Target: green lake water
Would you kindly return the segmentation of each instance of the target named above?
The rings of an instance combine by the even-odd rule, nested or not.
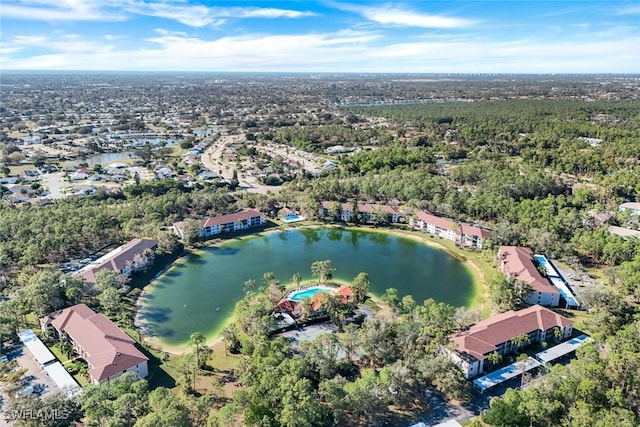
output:
[[[314,261],[330,259],[336,267],[335,278],[349,282],[360,272],[367,272],[372,282],[372,293],[382,295],[387,288],[397,288],[399,297],[411,294],[420,305],[427,297],[456,306],[469,306],[474,294],[472,275],[464,264],[446,253],[409,238],[367,231],[332,228],[318,228],[271,232],[242,240],[233,240],[217,246],[206,248],[202,254],[187,257],[184,263],[174,266],[149,285],[139,303],[138,322],[144,334],[158,340],[161,344],[173,347],[184,346],[192,332],[200,332],[209,338],[218,333],[232,314],[236,303],[242,298],[244,282],[251,278],[261,285],[263,273],[272,271],[282,283],[289,283],[294,273],[300,273],[304,280],[312,278],[310,267]]]

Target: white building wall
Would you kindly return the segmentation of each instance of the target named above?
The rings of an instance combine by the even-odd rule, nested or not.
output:
[[[483,360],[478,360],[473,357],[471,362],[462,358],[454,351],[442,347],[441,351],[451,359],[455,364],[459,366],[463,374],[467,379],[472,378],[482,373],[483,369]]]
[[[533,291],[527,296],[526,303],[529,305],[533,305],[538,304],[543,306],[552,307],[557,307],[559,304],[560,297],[559,293],[555,293],[541,292]]]
[[[148,364],[147,360],[140,363],[127,369],[125,372],[133,372],[137,374],[138,377],[142,378],[146,378],[148,375]],[[117,378],[123,374],[124,372],[120,372],[108,378],[107,381],[110,381]],[[96,383],[95,380],[91,382]]]

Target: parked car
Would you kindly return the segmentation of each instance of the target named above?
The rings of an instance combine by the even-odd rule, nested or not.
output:
[[[36,394],[36,391],[34,387],[30,385],[30,386],[25,387],[20,391],[15,394],[15,397],[19,397],[24,396],[31,394]]]

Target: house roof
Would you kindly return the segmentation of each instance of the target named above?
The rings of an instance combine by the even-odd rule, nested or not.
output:
[[[325,301],[326,301],[327,297],[326,293],[321,291],[314,294],[309,300],[310,306],[313,311],[317,311],[321,308]]]
[[[346,285],[342,285],[336,292],[337,294],[341,296],[341,302],[346,304],[353,295],[353,291],[351,287]]]
[[[329,209],[334,202],[328,201],[322,201],[321,203],[321,207],[323,207],[325,209]]]
[[[358,211],[362,213],[372,213],[377,210],[391,214],[398,214],[398,209],[389,205],[361,204],[363,205],[358,205]]]
[[[345,297],[353,296],[353,292],[351,287],[347,285],[341,285],[336,292],[338,295],[347,296]]]
[[[437,216],[424,211],[420,211],[416,214],[416,218],[428,224],[432,224],[442,229],[451,230],[456,224],[453,220],[446,218]],[[489,237],[490,231],[479,227],[461,223],[455,231],[468,236],[477,236],[483,239]]]
[[[640,230],[636,230],[622,227],[614,226],[608,226],[608,231],[613,234],[623,237],[640,237]]]
[[[573,321],[540,305],[534,305],[523,310],[506,312],[477,323],[467,330],[450,335],[450,340],[458,344],[457,352],[462,354],[466,353],[480,360],[484,359],[486,354],[493,352],[499,344],[506,342],[520,335],[530,333],[537,330],[547,330],[557,326],[563,328],[573,324]]]
[[[276,309],[280,311],[284,311],[293,313],[294,312],[298,309],[299,303],[298,301],[295,301],[284,298],[279,301],[276,306]]]
[[[463,235],[464,234],[470,236],[477,236],[483,239],[488,238],[490,234],[490,231],[488,230],[483,229],[479,227],[463,224],[461,224],[460,229]]]
[[[531,287],[532,291],[556,294],[559,294],[559,290],[540,274],[533,262],[533,253],[531,249],[527,247],[511,246],[501,246],[499,250],[499,256],[503,270],[507,274],[518,280],[526,283]]]
[[[135,341],[104,315],[100,313],[96,313],[84,304],[79,304],[50,314],[40,321],[45,325],[52,324],[58,331],[65,332],[85,353],[84,357],[90,365],[89,373],[96,381],[101,382],[142,362],[149,359],[134,346]]]
[[[452,220],[434,215],[423,211],[419,211],[416,215],[418,219],[428,224],[432,224],[440,228],[449,230],[453,227],[454,223]]]
[[[84,278],[91,283],[95,283],[95,274],[99,271],[105,269],[113,271],[120,272],[130,263],[134,260],[135,256],[141,254],[147,249],[152,250],[156,248],[158,244],[157,240],[136,238],[110,252],[92,263],[77,271],[76,273]]]
[[[232,223],[239,221],[247,220],[253,218],[263,216],[260,212],[250,209],[247,209],[234,213],[202,218],[200,221],[201,227],[207,227]],[[173,224],[175,228],[180,229],[182,228],[183,222],[177,222]]]
[[[621,208],[633,210],[640,211],[640,202],[627,202],[620,205]]]

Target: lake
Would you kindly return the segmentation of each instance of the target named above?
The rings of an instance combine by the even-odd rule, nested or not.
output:
[[[146,292],[139,302],[138,321],[145,335],[162,345],[176,348],[184,345],[192,332],[200,332],[210,339],[218,334],[233,313],[236,302],[242,298],[244,282],[251,278],[261,285],[263,273],[272,271],[283,284],[289,284],[294,273],[300,273],[304,280],[313,278],[310,268],[314,261],[331,259],[336,267],[335,278],[349,282],[360,272],[367,272],[372,282],[372,292],[380,297],[389,287],[398,289],[399,298],[410,293],[420,305],[427,297],[456,306],[470,306],[474,296],[472,275],[465,264],[446,253],[410,238],[364,230],[329,228],[311,228],[269,232],[250,238],[232,240],[203,250],[200,254],[187,256],[184,262],[172,267],[146,288]]]

